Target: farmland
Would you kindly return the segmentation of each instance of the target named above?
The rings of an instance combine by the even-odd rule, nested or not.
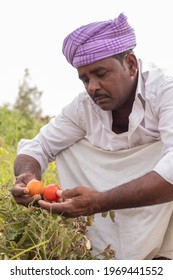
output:
[[[40,127],[45,124],[46,120],[24,115],[19,111],[9,109],[7,105],[0,108],[0,260],[52,260],[57,259],[61,260],[92,259],[90,251],[90,241],[85,237],[87,220],[86,222],[84,218],[68,219],[61,216],[50,213],[37,207],[32,206],[27,208],[16,203],[11,194],[11,188],[15,181],[15,178],[13,172],[13,164],[16,156],[17,144],[21,138],[31,138],[38,132]],[[43,177],[43,181],[45,185],[52,183],[58,183],[58,176],[55,163],[51,163]]]

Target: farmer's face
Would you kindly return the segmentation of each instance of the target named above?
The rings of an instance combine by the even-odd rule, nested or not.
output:
[[[123,62],[121,62],[113,57],[106,58],[93,63],[88,65],[77,68],[79,78],[83,83],[88,94],[99,107],[104,110],[117,110],[122,107],[127,105],[134,95],[136,89],[137,79],[137,62],[136,58],[133,54],[129,54],[124,57]]]

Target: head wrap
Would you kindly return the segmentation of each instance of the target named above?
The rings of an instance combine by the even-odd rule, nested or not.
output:
[[[62,51],[66,58],[69,63],[73,66],[77,68],[97,61],[104,58],[132,49],[136,46],[136,38],[134,30],[127,22],[127,18],[122,12],[116,19],[107,21],[95,22],[82,26],[75,30],[67,36],[64,40],[63,44]]]

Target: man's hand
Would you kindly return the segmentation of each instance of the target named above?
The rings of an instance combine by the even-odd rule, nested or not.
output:
[[[36,195],[32,196],[28,195],[28,190],[26,186],[27,184],[30,180],[35,178],[33,174],[30,173],[26,174],[22,174],[16,178],[16,181],[12,187],[11,192],[15,200],[18,204],[23,204],[21,205],[28,206],[31,202],[36,201],[37,201],[42,198],[41,197],[40,195]]]
[[[72,189],[63,190],[65,191],[59,190],[57,191],[57,195],[61,197],[64,201],[63,202],[51,203],[47,202],[43,200],[39,200],[38,203],[42,208],[48,210],[46,211],[51,211],[54,213],[61,214],[67,217],[72,217],[87,216],[100,212],[100,208],[99,201],[101,194],[101,192],[98,192],[88,187],[81,186],[78,186]]]

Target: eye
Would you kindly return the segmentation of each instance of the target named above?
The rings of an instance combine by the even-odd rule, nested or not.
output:
[[[100,78],[101,78],[105,76],[106,76],[107,72],[103,71],[105,72],[101,72],[97,73],[97,77]]]
[[[87,75],[83,74],[84,75],[79,75],[79,78],[84,85],[85,86],[89,83],[89,79]]]
[[[80,80],[83,82],[84,86],[88,85],[89,81],[89,79],[82,79],[84,80]]]

